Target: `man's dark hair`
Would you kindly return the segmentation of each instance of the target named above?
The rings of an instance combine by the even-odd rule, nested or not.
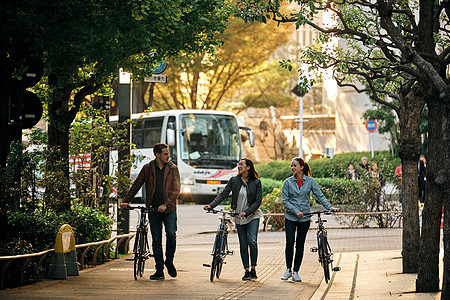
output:
[[[162,153],[162,149],[165,149],[169,147],[167,144],[162,143],[158,143],[154,145],[153,150],[154,155],[156,156],[157,153],[161,154]]]

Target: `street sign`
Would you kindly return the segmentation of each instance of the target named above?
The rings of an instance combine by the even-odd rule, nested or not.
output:
[[[167,63],[164,61],[158,61],[157,64],[158,64],[153,71],[153,74],[159,74],[163,72],[166,68],[167,67]]]
[[[153,76],[144,78],[144,82],[157,83],[167,83],[167,75],[151,75]]]
[[[159,74],[163,72],[166,68],[167,66],[167,62],[163,61],[157,61],[157,65],[158,64],[153,71],[152,74]],[[158,52],[151,52],[149,56],[152,57],[158,54],[156,53]]]
[[[366,129],[370,132],[375,132],[377,128],[377,122],[374,120],[367,120],[365,124]]]

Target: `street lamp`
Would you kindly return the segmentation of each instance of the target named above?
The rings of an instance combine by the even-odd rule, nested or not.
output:
[[[304,78],[299,78],[299,79],[296,85],[291,92],[295,94],[295,95],[299,97],[299,151],[299,157],[303,157],[303,150],[302,146],[303,134],[303,98],[306,93],[311,89],[311,86],[309,82]]]

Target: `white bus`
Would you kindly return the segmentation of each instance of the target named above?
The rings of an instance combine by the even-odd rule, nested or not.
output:
[[[242,157],[240,130],[245,131],[248,135],[248,139],[252,148],[254,144],[254,133],[247,127],[239,127],[235,114],[229,112],[202,110],[172,110],[164,111],[133,114],[132,119],[136,121],[131,130],[131,142],[136,145],[136,149],[131,152],[137,156],[135,165],[131,170],[131,181],[135,179],[143,165],[154,159],[153,145],[160,142],[168,144],[172,161],[178,166],[181,178],[181,187],[180,202],[186,202],[207,203],[223,189],[230,177],[236,173],[238,162]],[[111,165],[110,170],[117,170],[117,151],[113,151],[110,159]],[[145,189],[141,189],[135,197],[143,201]],[[118,116],[112,116],[109,121],[113,124],[118,122]]]

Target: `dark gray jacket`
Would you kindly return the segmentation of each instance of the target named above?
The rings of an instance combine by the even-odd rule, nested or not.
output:
[[[235,211],[237,204],[237,200],[239,192],[243,183],[241,179],[240,175],[231,177],[223,191],[209,204],[211,208],[213,208],[220,204],[232,191],[231,209]],[[260,207],[262,200],[262,191],[261,182],[258,178],[253,180],[249,180],[247,184],[247,192],[248,208],[244,211],[246,214],[248,216],[252,214]]]

